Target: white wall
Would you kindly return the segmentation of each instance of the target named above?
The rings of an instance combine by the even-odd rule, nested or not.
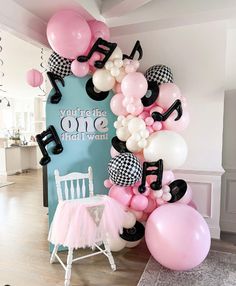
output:
[[[154,64],[165,64],[172,69],[174,76],[175,82],[180,88],[183,94],[187,97],[191,118],[191,122],[189,128],[185,131],[184,136],[187,142],[189,149],[188,159],[181,169],[190,170],[222,171],[222,141],[223,119],[223,101],[224,91],[225,69],[226,33],[225,22],[210,23],[153,31],[146,33],[139,33],[112,38],[121,47],[124,53],[130,53],[136,40],[140,40],[144,52],[144,56],[142,60],[141,69],[144,70]]]

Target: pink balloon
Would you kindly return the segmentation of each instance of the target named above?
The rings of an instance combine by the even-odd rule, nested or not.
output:
[[[148,200],[146,196],[140,194],[138,195],[134,195],[131,200],[130,204],[130,208],[135,210],[138,211],[143,211],[148,205]]]
[[[148,197],[148,205],[144,210],[145,213],[149,213],[148,214],[153,212],[155,208],[156,209],[157,208],[157,204],[155,200],[150,197]]]
[[[116,93],[121,93],[121,84],[117,82],[116,83],[114,87],[113,86],[113,91]]]
[[[116,150],[113,146],[112,146],[110,150],[110,154],[113,159],[116,155],[117,156],[121,154],[117,151]]]
[[[92,20],[88,22],[88,24],[90,28],[92,36],[91,39],[91,44],[93,45],[98,38],[101,38],[107,41],[109,41],[110,37],[110,32],[108,27],[104,22],[95,20]]]
[[[166,185],[173,181],[174,181],[175,177],[173,172],[169,170],[165,170],[163,171],[162,182],[162,186]],[[156,176],[152,175],[148,175],[150,176],[147,176],[147,182],[149,185],[153,182],[156,181]]]
[[[181,98],[181,94],[179,89],[175,84],[171,83],[164,83],[159,86],[159,94],[157,99],[156,102],[159,105],[164,109],[168,109],[174,102],[176,100]]]
[[[163,124],[163,128],[169,130],[175,131],[177,132],[181,132],[187,128],[189,124],[190,118],[189,113],[187,109],[183,109],[183,113],[180,119],[176,121],[175,122],[176,115],[177,117],[177,113],[176,111],[172,113],[168,119],[161,124]]]
[[[184,204],[166,204],[156,209],[150,216],[146,224],[145,233],[146,242],[149,250],[154,258],[161,264],[166,267],[173,270],[186,270],[194,268],[202,262],[206,257],[209,251],[211,241],[209,229],[207,224],[203,217],[194,209]]]
[[[195,201],[190,201],[188,204],[188,206],[193,207],[197,212],[198,209],[195,203],[193,202]]]
[[[78,60],[74,60],[71,65],[71,70],[74,75],[78,77],[83,77],[87,75],[89,71],[89,64],[86,62],[81,62],[83,63],[76,61]]]
[[[70,10],[62,10],[53,15],[50,19],[47,26],[47,37],[50,45],[53,50],[61,56],[65,58],[71,59],[75,59],[78,55],[82,55],[87,49],[90,43],[91,37],[91,32],[89,26],[83,17],[80,16],[77,12]]]
[[[121,93],[115,95],[111,98],[110,105],[111,111],[116,115],[118,115],[116,116],[123,115],[125,116],[129,113],[125,110],[127,109],[123,106],[122,102],[124,99],[124,95]]]
[[[127,206],[129,205],[131,200],[133,196],[133,194],[130,187],[123,187],[115,185],[113,185],[109,191],[109,193],[108,195],[119,202],[120,203],[125,206]]]
[[[138,189],[138,188],[141,183],[140,181],[139,184],[137,186],[133,186],[132,189],[133,193],[136,195],[140,195],[140,193]],[[148,197],[150,193],[150,189],[147,185],[146,188],[146,189],[144,193],[142,193],[142,195]]]
[[[43,77],[42,73],[35,69],[32,69],[28,71],[26,75],[26,80],[29,85],[33,87],[39,87],[43,82]]]
[[[146,222],[149,216],[149,214],[147,213],[143,213],[142,217],[138,220],[140,221],[143,222]]]
[[[129,211],[133,213],[135,215],[136,219],[136,220],[140,220],[141,219],[143,215],[143,211],[136,211],[132,209],[129,209]]]
[[[114,185],[113,184],[109,179],[105,179],[107,180],[104,180],[104,185],[106,188],[110,188]]]
[[[131,97],[141,98],[146,94],[148,86],[147,81],[143,74],[139,72],[133,72],[128,74],[123,78],[123,79],[121,83],[121,89],[124,96]]]
[[[189,184],[187,184],[187,189],[185,194],[181,199],[177,201],[177,203],[188,204],[191,202],[192,198],[192,190]]]
[[[89,62],[89,65],[94,66],[94,63],[99,60],[101,59],[101,55],[97,52],[94,52],[88,62]],[[87,56],[87,53],[86,54]]]

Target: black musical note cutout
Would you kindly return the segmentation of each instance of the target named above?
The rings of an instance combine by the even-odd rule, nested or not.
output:
[[[178,98],[170,107],[166,112],[162,114],[158,112],[153,112],[152,115],[151,115],[155,122],[156,121],[165,121],[173,112],[174,111],[176,110],[177,112],[178,113],[176,119],[175,117],[175,121],[179,120],[181,117],[183,113],[182,105],[180,100]]]
[[[102,91],[97,92],[93,83],[92,78],[91,78],[87,81],[86,86],[86,91],[90,98],[96,101],[101,101],[105,99],[109,94],[109,91],[104,92]]]
[[[126,144],[126,142],[125,141],[121,141],[116,135],[115,137],[113,137],[111,141],[112,145],[117,152],[122,153],[128,153],[126,152],[130,153],[131,152],[127,149]]]
[[[156,181],[152,182],[150,185],[151,189],[154,190],[160,190],[162,187],[163,166],[163,160],[161,159],[155,162],[144,162],[143,165],[143,169],[142,180],[140,185],[138,188],[138,189],[140,193],[144,193],[146,190],[146,186],[145,188],[146,182],[146,177],[150,175],[155,175],[157,176]],[[149,171],[148,168],[151,168]],[[152,168],[155,167],[155,169]]]
[[[159,87],[156,82],[152,81],[148,81],[148,89],[145,95],[141,98],[142,104],[146,107],[151,105],[155,102],[158,97],[159,93]]]
[[[102,60],[98,60],[94,62],[94,66],[99,69],[103,68],[105,64],[108,60],[117,46],[117,44],[106,41],[99,37],[92,47],[87,56],[83,55],[82,56],[78,56],[77,59],[80,62],[87,62],[91,57],[95,51],[96,51],[104,55],[104,57]]]
[[[187,190],[187,185],[186,181],[179,179],[174,181],[169,184],[170,190],[170,194],[171,192],[172,197],[170,201],[167,202],[169,203],[173,203],[181,199],[185,194]]]
[[[139,54],[138,60],[141,60],[143,56],[143,51],[141,46],[140,41],[136,41],[135,45],[130,55],[129,56],[125,54],[123,56],[123,60],[126,59],[134,59],[135,53],[138,52]]]
[[[45,147],[51,142],[54,141],[55,143],[55,145],[51,152],[54,154],[59,154],[63,151],[63,147],[58,135],[54,127],[54,126],[51,125],[46,131],[44,131],[40,134],[36,135],[36,139],[38,143],[40,149],[43,155],[43,156],[39,163],[43,166],[47,164],[51,161],[51,159]]]
[[[62,85],[64,88],[65,84],[64,79],[58,75],[55,74],[51,72],[47,72],[47,75],[49,79],[51,84],[55,90],[55,93],[51,96],[50,101],[52,104],[56,104],[60,102],[62,95],[60,90],[58,86],[56,81],[58,80]]]

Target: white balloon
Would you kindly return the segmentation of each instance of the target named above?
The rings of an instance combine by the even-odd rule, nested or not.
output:
[[[113,77],[115,77],[119,75],[120,71],[121,70],[117,67],[115,66],[111,68],[110,72]]]
[[[115,59],[114,61],[114,65],[119,68],[121,68],[123,65],[123,60],[119,59]]]
[[[121,69],[120,67],[120,72],[118,76],[116,76],[116,81],[120,83],[121,83],[123,79],[126,75],[125,69],[122,67]]]
[[[99,69],[94,72],[92,80],[94,85],[98,90],[103,91],[107,91],[111,90],[114,86],[116,81],[115,82],[115,78],[111,75],[109,71],[105,69]]]
[[[123,54],[120,48],[117,46],[110,57],[109,56],[109,61],[113,61],[117,59],[118,59],[122,60],[123,56]]]
[[[133,227],[134,226],[136,222],[136,218],[134,214],[131,212],[127,211],[125,214],[124,223],[123,222],[123,227],[128,229]]]
[[[134,118],[130,120],[128,124],[128,128],[131,134],[136,132],[142,130],[146,129],[146,125],[144,121],[141,118],[135,117]]]
[[[111,70],[111,69],[114,65],[112,61],[107,61],[105,65],[105,69],[110,70]]]
[[[132,136],[128,138],[126,142],[126,146],[129,151],[133,153],[134,152],[138,152],[142,150],[142,148],[138,145],[138,141],[135,141],[132,137]]]
[[[116,134],[118,138],[122,141],[127,141],[128,139],[131,135],[127,127],[120,127],[122,128],[118,128],[116,131]]]
[[[133,248],[137,246],[139,243],[140,245],[141,240],[141,239],[133,242],[129,241],[126,242],[126,246],[125,247],[129,248]]]
[[[163,130],[165,131],[160,131],[152,133],[147,139],[148,143],[143,152],[145,160],[149,162],[153,162],[162,159],[163,163],[164,169],[168,169],[170,170],[178,168],[183,165],[186,159],[188,150],[187,149],[187,145],[183,137],[179,134],[175,132],[167,130]]]
[[[107,241],[109,245],[111,251],[117,252],[123,249],[126,245],[126,241],[119,237],[115,238],[116,239],[108,237]]]

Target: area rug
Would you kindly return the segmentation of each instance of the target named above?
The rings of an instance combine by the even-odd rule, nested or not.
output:
[[[0,188],[3,187],[13,184],[15,183],[13,182],[0,182]]]
[[[173,271],[169,270],[162,266],[152,257],[150,258],[140,279],[137,286],[193,286],[236,286],[236,254],[232,254],[223,252],[214,251],[210,251],[209,255],[203,263],[199,266],[192,270],[183,272]]]

